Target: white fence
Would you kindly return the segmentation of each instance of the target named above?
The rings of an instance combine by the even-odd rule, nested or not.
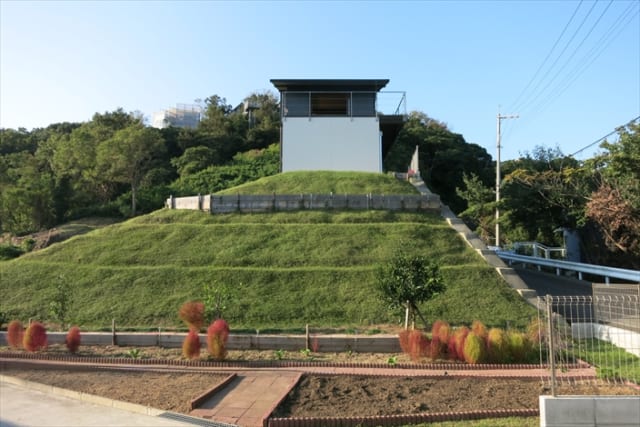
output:
[[[572,365],[586,363],[595,367],[597,377],[588,380],[603,383],[627,383],[640,384],[640,300],[636,286],[630,285],[626,293],[618,286],[619,295],[606,295],[602,293],[591,296],[547,296],[538,298],[539,307],[544,308],[539,333],[541,340],[541,363],[548,363],[551,370],[551,386],[555,395],[555,384],[564,378],[557,373]]]

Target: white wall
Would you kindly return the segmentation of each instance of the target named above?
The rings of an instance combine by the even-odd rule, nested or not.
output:
[[[294,118],[288,117],[283,120],[282,172],[301,170],[327,170],[381,172],[382,168],[379,124],[376,117],[355,118],[331,117]]]

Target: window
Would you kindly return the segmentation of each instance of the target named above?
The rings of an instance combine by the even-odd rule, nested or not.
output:
[[[350,115],[350,110],[349,106],[350,102],[350,98],[349,93],[311,93],[311,111],[312,115],[346,116]]]

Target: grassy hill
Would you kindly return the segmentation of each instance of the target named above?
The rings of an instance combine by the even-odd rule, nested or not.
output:
[[[145,328],[167,328],[181,326],[176,312],[184,301],[201,298],[203,286],[210,283],[229,283],[235,290],[235,297],[225,313],[233,329],[301,329],[305,324],[325,328],[360,328],[378,324],[398,324],[403,314],[388,311],[375,292],[377,268],[399,250],[417,251],[441,263],[447,291],[421,308],[429,319],[441,318],[458,325],[478,318],[490,325],[524,326],[534,311],[438,216],[433,214],[374,211],[312,211],[280,213],[215,215],[194,211],[160,210],[155,213],[93,231],[11,261],[0,262],[0,310],[25,321],[29,318],[48,319],[49,303],[57,282],[69,283],[73,299],[70,311],[74,322],[86,328],[105,328],[114,317],[120,326]],[[253,185],[290,193],[282,183],[288,173],[271,178],[257,181]],[[366,192],[380,193],[365,174],[353,183]],[[318,179],[308,172],[305,180],[331,182],[330,173],[320,172]],[[357,192],[352,186],[333,182],[336,191]],[[374,175],[386,179],[384,189],[403,183],[382,175]],[[303,190],[296,179],[293,188]]]
[[[217,194],[241,194],[254,195],[275,193],[280,194],[364,194],[416,194],[417,190],[408,182],[398,180],[390,176],[377,173],[349,172],[321,171],[301,171],[297,172],[289,172],[267,177],[218,192]]]

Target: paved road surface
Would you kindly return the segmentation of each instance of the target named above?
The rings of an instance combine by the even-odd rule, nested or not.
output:
[[[539,296],[549,295],[558,296],[588,296],[592,295],[592,283],[563,276],[557,276],[552,274],[540,272],[533,270],[518,268],[514,269],[526,284],[530,288],[536,291]]]

